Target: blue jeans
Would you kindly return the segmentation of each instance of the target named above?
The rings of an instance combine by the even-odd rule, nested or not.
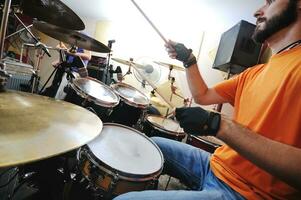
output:
[[[233,190],[214,175],[210,168],[209,162],[211,154],[187,144],[159,137],[152,137],[153,141],[158,145],[162,152],[165,160],[163,172],[175,177],[192,189],[193,190],[170,190],[166,191],[154,190],[150,190],[138,192],[131,192],[117,196],[114,200],[165,200],[188,200],[205,199],[203,200],[212,199],[221,199],[230,200],[234,199],[241,200],[245,199],[240,194]]]

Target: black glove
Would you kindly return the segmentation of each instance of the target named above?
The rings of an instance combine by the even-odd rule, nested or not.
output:
[[[191,66],[192,65],[197,63],[195,56],[192,54],[192,50],[191,49],[187,49],[184,44],[180,43],[177,43],[177,44],[173,46],[177,54],[176,59],[183,62],[184,67],[187,68]]]
[[[187,108],[183,107],[181,108],[177,108],[175,112],[176,112],[176,118],[179,122],[181,127],[183,128],[186,133],[194,135],[199,135],[206,136],[210,135],[212,136],[216,136],[220,126],[221,117],[219,113],[207,111],[199,107],[189,107]]]

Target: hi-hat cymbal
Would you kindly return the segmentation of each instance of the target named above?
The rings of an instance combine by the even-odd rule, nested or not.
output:
[[[23,14],[36,18],[41,21],[44,21],[63,28],[74,30],[84,30],[85,26],[82,20],[68,7],[61,1],[57,0],[25,0],[21,1],[21,7],[23,11]]]
[[[87,50],[96,51],[94,52],[108,53],[110,52],[110,48],[98,41],[80,32],[66,29],[44,22],[39,21],[35,21],[33,24],[36,29],[47,35],[65,43],[79,47]]]
[[[143,68],[144,66],[140,64],[136,63],[132,61],[122,59],[118,58],[110,58],[113,60],[122,64],[130,66],[130,65],[134,65],[138,67]]]
[[[28,93],[7,91],[0,94],[0,167],[14,166],[55,156],[77,148],[89,142],[99,135],[102,130],[103,125],[101,120],[93,113],[83,108],[67,102],[55,100],[50,98]]]
[[[166,63],[158,61],[154,61],[154,63],[155,63],[168,68],[171,69],[180,70],[181,71],[185,71],[185,69],[186,68],[182,67],[172,64]]]

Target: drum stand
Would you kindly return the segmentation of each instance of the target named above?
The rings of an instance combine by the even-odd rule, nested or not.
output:
[[[113,71],[112,66],[113,65],[110,65],[111,54],[112,56],[111,52],[109,52],[107,58],[107,62],[105,70],[105,73],[103,75],[102,82],[108,85],[112,84],[111,83],[112,76],[111,71]],[[112,44],[116,41],[114,40],[109,40],[108,42],[108,46],[111,50],[112,48]]]

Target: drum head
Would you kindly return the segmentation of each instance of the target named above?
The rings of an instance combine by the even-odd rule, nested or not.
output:
[[[135,88],[131,86],[124,83],[117,83],[112,86],[116,92],[126,103],[135,107],[140,107],[145,108],[150,103],[149,100],[146,95],[145,95],[141,92]]]
[[[168,132],[178,134],[184,134],[183,129],[182,129],[177,121],[170,119],[159,116],[153,115],[148,115],[146,118],[147,121],[157,128],[165,132],[167,131]]]
[[[128,174],[143,175],[148,175],[153,174],[161,170],[163,166],[163,156],[160,150],[155,143],[138,131],[129,127],[118,124],[108,123],[104,125],[101,134],[88,144],[88,146],[93,154],[101,161],[112,168],[117,170]]]
[[[83,98],[88,98],[97,104],[106,107],[115,107],[119,102],[120,98],[116,95],[112,89],[103,83],[100,82],[95,79],[91,78],[78,78],[74,80],[73,81],[71,85],[78,93],[80,93]]]

